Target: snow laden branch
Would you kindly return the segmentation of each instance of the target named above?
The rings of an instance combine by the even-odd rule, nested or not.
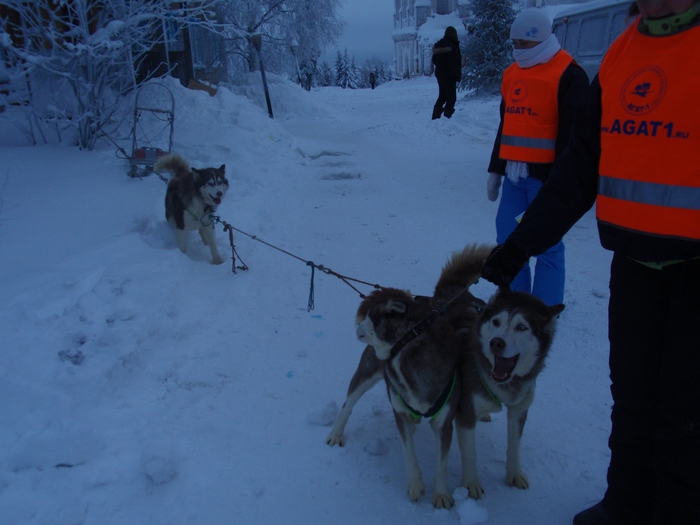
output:
[[[92,149],[96,141],[115,115],[125,95],[136,87],[138,68],[149,51],[164,38],[164,23],[183,25],[202,25],[216,32],[222,29],[214,23],[216,1],[189,3],[188,7],[172,10],[169,0],[74,0],[70,2],[51,0],[0,0],[0,13],[3,17],[0,38],[8,65],[6,75],[22,111],[24,120],[17,123],[33,143],[46,139],[46,134],[51,128],[61,141],[66,135],[72,136],[81,148]]]
[[[257,57],[250,43],[250,37],[254,34],[260,34],[262,38],[261,52],[267,70],[281,74],[287,72],[296,77],[296,67],[295,58],[290,49],[290,42],[295,41],[298,45],[296,58],[302,74],[314,75],[318,66],[318,61],[325,48],[335,42],[345,25],[339,18],[338,12],[343,0],[226,0],[216,6],[225,36],[229,70],[233,75],[254,70],[258,63]]]

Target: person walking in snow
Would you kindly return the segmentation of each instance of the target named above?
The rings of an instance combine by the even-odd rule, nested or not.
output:
[[[700,59],[700,8],[698,0],[637,0],[640,15],[611,45],[577,112],[568,147],[555,161],[548,180],[524,214],[522,221],[503,243],[495,247],[484,265],[483,277],[498,285],[509,285],[531,255],[541,254],[556,243],[595,204],[601,246],[613,252],[609,281],[610,295],[608,310],[609,364],[613,404],[607,488],[602,501],[574,516],[574,525],[699,525],[700,519],[700,331],[696,326],[700,317],[700,104],[697,100],[696,78]]]
[[[512,24],[510,34],[515,62],[504,72],[501,87],[500,122],[488,169],[487,194],[489,200],[496,202],[503,179],[503,190],[496,217],[497,243],[502,243],[515,228],[519,219],[548,177],[553,162],[566,146],[576,107],[584,95],[589,84],[587,75],[561,46],[552,32],[550,19],[539,9],[531,8],[521,11]],[[563,303],[565,276],[565,250],[563,242],[559,242],[537,257],[533,277],[527,264],[510,285],[514,291],[522,291],[534,294],[550,306]]]
[[[461,79],[461,71],[462,63],[460,47],[457,31],[452,25],[445,29],[444,37],[435,44],[432,49],[432,61],[435,66],[435,75],[439,88],[439,94],[433,109],[432,120],[439,119],[443,113],[448,120],[453,114],[455,110],[457,84]]]

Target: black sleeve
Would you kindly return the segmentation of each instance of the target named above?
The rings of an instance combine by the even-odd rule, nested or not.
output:
[[[507,164],[505,160],[499,158],[501,137],[502,135],[503,126],[505,111],[505,100],[501,97],[500,110],[500,121],[492,152],[488,169],[488,173],[494,173],[505,174],[506,164]]]
[[[557,136],[555,148],[557,158],[564,150],[569,141],[570,132],[573,125],[576,110],[578,106],[584,98],[589,85],[588,77],[582,68],[577,63],[571,63],[561,76],[558,91],[558,115],[559,119]]]
[[[576,111],[568,145],[552,166],[550,176],[528,208],[521,222],[508,238],[531,256],[541,254],[560,240],[570,229],[594,204],[597,196],[598,174],[600,155],[601,97],[600,84],[596,75]]]

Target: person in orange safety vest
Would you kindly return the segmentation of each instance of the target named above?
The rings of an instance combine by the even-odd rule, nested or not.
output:
[[[611,46],[577,113],[567,150],[555,161],[548,179],[512,234],[494,249],[484,265],[483,277],[499,285],[508,285],[531,255],[541,253],[556,243],[594,204],[602,248],[613,251],[609,287],[608,328],[612,405],[607,488],[602,501],[574,516],[574,525],[700,525],[700,330],[696,327],[700,316],[700,106],[696,93],[700,55],[700,8],[698,0],[636,0],[639,15]]]
[[[503,180],[503,190],[496,218],[497,242],[502,243],[515,228],[519,219],[548,177],[552,164],[567,143],[575,109],[588,87],[588,79],[585,73],[561,47],[551,30],[551,20],[539,9],[532,8],[521,11],[512,24],[510,32],[516,62],[505,70],[501,86],[501,118],[488,170],[490,174],[487,185],[489,200],[496,201]],[[563,242],[559,242],[537,258],[533,277],[527,264],[510,286],[513,290],[533,293],[550,306],[563,302],[565,278],[565,250]]]

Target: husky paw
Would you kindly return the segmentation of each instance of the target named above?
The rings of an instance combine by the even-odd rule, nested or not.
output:
[[[508,474],[506,480],[507,485],[513,487],[524,489],[529,489],[529,482],[527,478],[524,473],[520,472],[515,474]]]
[[[338,435],[332,433],[327,437],[326,441],[326,444],[332,447],[336,445],[340,447],[344,447],[344,437],[342,434]]]
[[[484,493],[484,490],[481,485],[479,481],[475,481],[467,484],[463,484],[464,487],[468,489],[468,493],[469,497],[476,500],[481,499]]]
[[[451,509],[454,505],[454,499],[448,494],[437,494],[437,493],[433,495],[433,506],[437,509]]]
[[[486,415],[481,417],[479,420],[479,421],[484,422],[491,422],[492,420],[492,419],[490,414],[486,414]]]
[[[407,492],[410,499],[415,502],[422,496],[425,494],[425,485],[421,477],[413,482],[409,481],[407,488]]]
[[[223,263],[225,261],[219,256],[216,256],[212,257],[212,264],[217,265],[219,265]]]

